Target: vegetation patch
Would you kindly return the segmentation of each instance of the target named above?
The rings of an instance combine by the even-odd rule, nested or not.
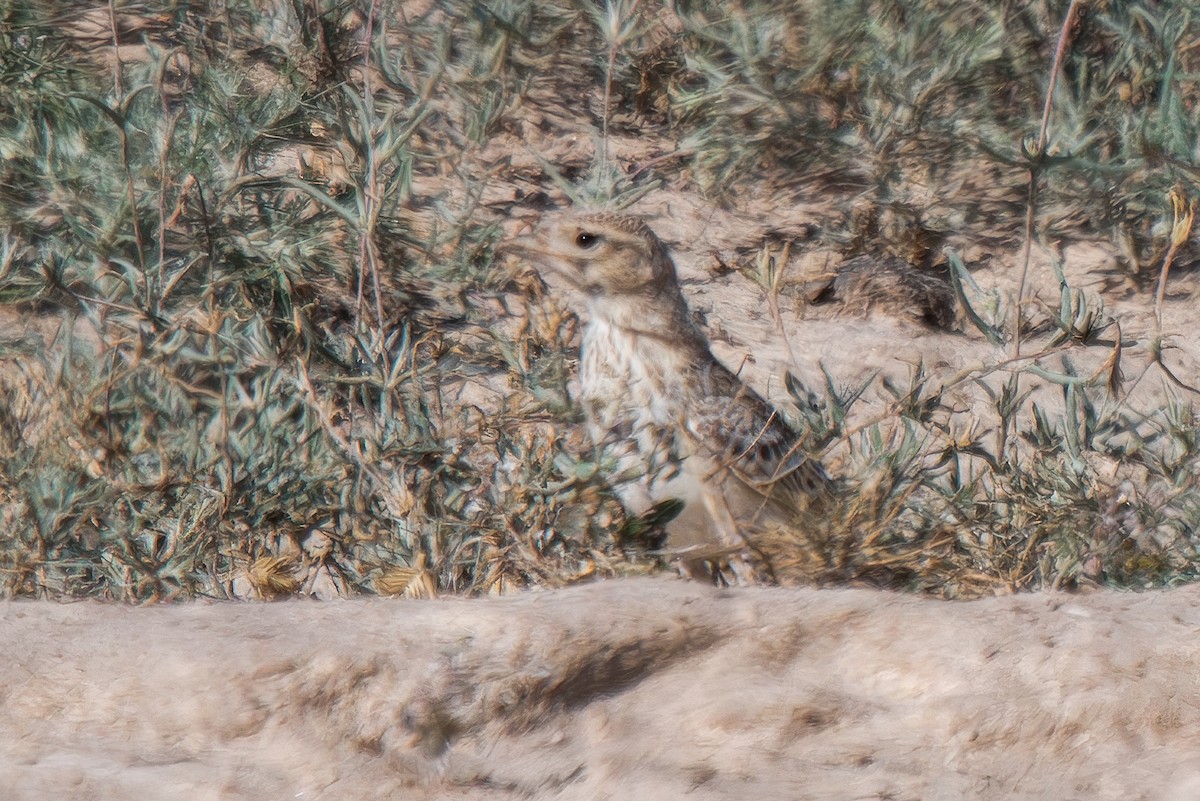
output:
[[[670,191],[734,209],[750,195],[823,202],[802,249],[891,254],[918,267],[948,263],[967,336],[1008,349],[1003,363],[944,381],[915,364],[907,386],[879,376],[851,386],[790,384],[798,422],[840,473],[844,494],[829,513],[759,542],[783,581],[868,583],[944,595],[1094,583],[1140,588],[1190,580],[1196,570],[1195,530],[1200,513],[1192,377],[1170,368],[1170,330],[1152,337],[1153,365],[1128,377],[1121,330],[1097,297],[1063,285],[1057,305],[1027,305],[1024,287],[999,295],[977,287],[962,253],[1099,241],[1118,255],[1121,282],[1171,305],[1168,276],[1190,277],[1198,142],[1196,3],[891,2],[584,2],[527,0],[402,2],[42,3],[0,2],[0,350],[0,593],[9,596],[93,596],[128,600],[291,595],[481,593],[665,568],[665,561],[614,499],[605,456],[587,443],[568,395],[576,320],[544,300],[537,282],[493,258],[507,221],[572,197],[626,205]],[[970,385],[991,399],[987,414],[946,401],[948,390]],[[1157,407],[1132,399],[1132,384],[1162,381]],[[1103,369],[1077,369],[1073,353],[1104,351]],[[1034,381],[1059,387],[1053,405],[1029,393]],[[888,400],[865,417],[855,405],[867,395]],[[762,280],[777,315],[779,281]]]

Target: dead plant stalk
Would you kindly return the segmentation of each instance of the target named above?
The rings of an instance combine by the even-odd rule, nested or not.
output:
[[[1019,357],[1021,344],[1022,311],[1031,259],[1031,251],[1034,232],[1037,185],[1040,169],[1044,161],[1048,140],[1050,119],[1056,85],[1071,38],[1076,16],[1082,4],[1082,0],[1072,0],[1065,15],[1059,34],[1045,98],[1039,133],[1035,149],[1031,155],[1033,162],[1030,166],[1024,232],[1021,259],[1021,269],[1014,312],[1013,343],[1013,358]]]

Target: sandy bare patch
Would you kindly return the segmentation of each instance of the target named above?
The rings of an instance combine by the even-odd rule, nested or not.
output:
[[[134,608],[85,602],[67,605],[11,602],[0,607],[0,770],[9,800],[58,799],[471,798],[1040,799],[1192,799],[1200,792],[1200,638],[1200,587],[1143,594],[1027,595],[952,603],[860,590],[744,589],[725,591],[668,579],[618,581],[496,600],[290,602]]]

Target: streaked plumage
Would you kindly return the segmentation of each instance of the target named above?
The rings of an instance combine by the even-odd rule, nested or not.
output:
[[[547,216],[534,235],[517,240],[508,248],[540,264],[552,285],[564,282],[581,294],[585,318],[580,371],[580,400],[588,416],[593,439],[616,449],[644,477],[624,492],[624,500],[636,513],[667,497],[680,497],[688,503],[684,515],[668,528],[673,545],[708,543],[717,537],[727,545],[741,545],[743,537],[762,522],[764,513],[779,517],[780,510],[793,510],[827,491],[831,482],[819,463],[800,450],[800,437],[785,423],[776,410],[715,358],[704,335],[693,323],[668,250],[646,224],[636,217],[607,213],[570,213]]]

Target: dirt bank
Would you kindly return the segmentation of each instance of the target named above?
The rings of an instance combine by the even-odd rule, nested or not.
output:
[[[605,582],[566,590],[487,600],[290,602],[134,608],[85,602],[65,605],[11,602],[0,606],[0,770],[7,799],[342,799],[627,798],[664,799],[1191,799],[1200,796],[1200,587],[1144,594],[1028,595],[953,603],[862,590],[716,589],[661,578]]]

